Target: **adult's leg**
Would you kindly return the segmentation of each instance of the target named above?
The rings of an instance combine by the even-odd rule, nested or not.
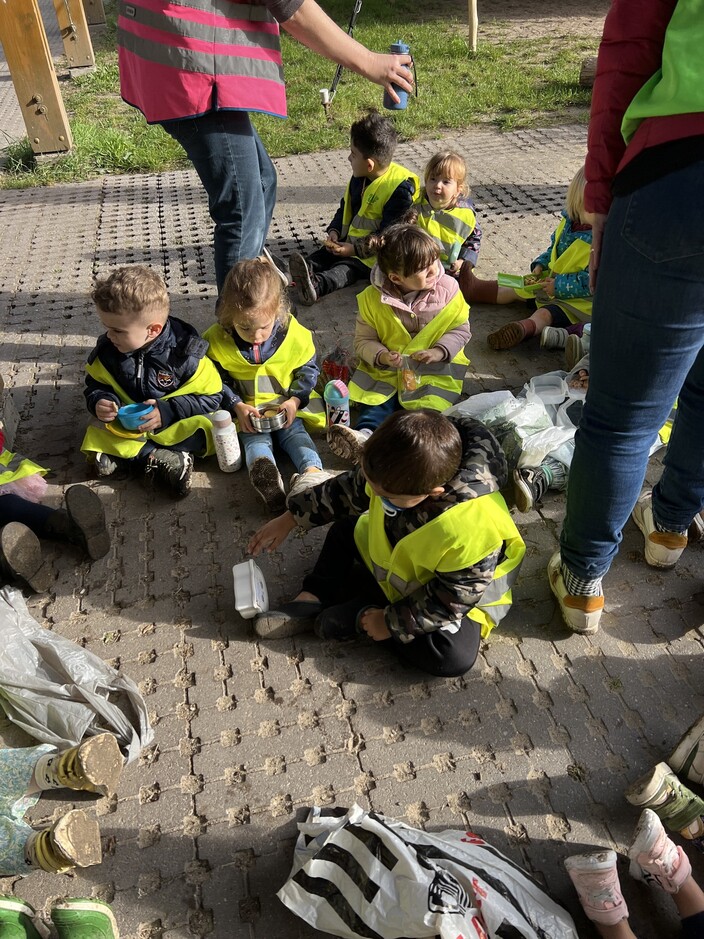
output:
[[[704,400],[704,235],[700,222],[704,208],[704,161],[659,179],[630,196],[615,199],[607,221],[593,310],[589,387],[571,464],[566,516],[561,537],[562,559],[569,573],[583,581],[597,582],[608,570],[621,540],[623,527],[640,493],[650,448],[681,390],[686,406],[668,460],[665,479],[654,504],[662,521],[682,522],[685,529],[704,502],[704,436],[701,432],[701,416],[694,433],[695,410]],[[657,223],[657,238],[653,237],[653,223]]]
[[[276,171],[246,111],[214,111],[199,117],[163,123],[164,129],[181,144],[199,176],[208,195],[210,215],[214,223],[214,249],[217,286],[220,291],[229,270],[238,260],[260,256],[264,245],[276,199]]]

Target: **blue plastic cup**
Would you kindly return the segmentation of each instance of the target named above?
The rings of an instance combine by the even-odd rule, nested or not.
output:
[[[125,429],[136,431],[141,430],[141,422],[153,409],[153,405],[135,403],[120,407],[117,413],[117,417],[119,421]]]

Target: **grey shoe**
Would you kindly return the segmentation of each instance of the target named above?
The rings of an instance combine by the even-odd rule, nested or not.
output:
[[[571,371],[575,366],[586,354],[586,350],[582,338],[575,334],[570,334],[567,339],[565,347],[565,358],[567,371]]]
[[[527,512],[534,508],[537,503],[541,501],[544,494],[549,487],[548,477],[540,466],[535,468],[518,468],[513,471],[514,499],[516,506],[520,512]]]
[[[253,487],[270,511],[275,514],[282,514],[286,509],[286,496],[281,476],[275,463],[265,457],[259,457],[253,463],[249,470],[249,476]]]
[[[181,497],[187,495],[191,488],[192,474],[194,459],[191,453],[163,448],[157,448],[149,455],[145,469],[145,474],[148,479],[157,480],[163,483],[174,496]]]
[[[291,274],[295,285],[300,302],[304,305],[311,306],[318,300],[318,295],[314,279],[314,275],[310,269],[308,264],[302,254],[298,252],[292,252],[289,265]]]
[[[339,472],[320,469],[320,470],[311,471],[293,474],[290,481],[290,487],[288,497],[294,496],[306,490],[321,484],[327,480],[336,476]]]
[[[341,424],[335,424],[328,428],[327,441],[331,451],[341,458],[355,463],[359,462],[364,444],[370,435]]]
[[[0,532],[0,571],[11,580],[18,580],[30,587],[32,591],[43,592],[49,587],[49,570],[42,562],[41,545],[39,539],[28,527],[18,522],[11,522],[4,526]]]
[[[313,630],[313,622],[316,616],[321,613],[322,607],[318,601],[292,601],[278,605],[278,609],[259,614],[254,620],[254,630],[259,637],[269,639],[282,639]]]
[[[564,349],[569,335],[566,328],[562,327],[546,326],[540,334],[540,347],[544,349],[553,349],[560,350]]]

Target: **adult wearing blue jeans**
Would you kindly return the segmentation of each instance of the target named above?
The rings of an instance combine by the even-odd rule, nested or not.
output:
[[[214,229],[216,279],[219,292],[230,269],[237,261],[262,254],[276,199],[276,170],[250,121],[249,111],[286,117],[286,99],[278,26],[310,49],[384,87],[394,100],[399,101],[393,86],[412,91],[409,75],[410,56],[372,53],[341,30],[313,0],[263,0],[253,4],[230,0],[214,3],[210,0],[133,0],[119,4],[118,35],[121,94],[125,101],[141,110],[149,123],[159,123],[185,148],[207,192]]]
[[[605,602],[601,582],[616,553],[630,512],[644,537],[646,563],[661,569],[673,568],[687,544],[687,528],[704,503],[704,115],[704,69],[699,49],[703,38],[701,17],[691,0],[615,0],[608,16],[599,55],[590,123],[586,207],[597,214],[591,276],[596,279],[590,359],[590,382],[583,415],[576,436],[560,550],[551,560],[547,572],[566,624],[576,632],[591,633],[597,629]],[[677,399],[678,405],[661,478],[653,491],[640,494],[650,448]]]

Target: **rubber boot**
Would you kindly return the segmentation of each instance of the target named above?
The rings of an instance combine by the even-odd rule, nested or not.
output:
[[[35,924],[36,912],[30,904],[18,897],[6,895],[0,895],[0,939],[46,939],[49,933],[45,931],[39,932]]]
[[[18,580],[25,584],[33,591],[42,592],[48,588],[50,579],[50,570],[43,564],[40,542],[36,535],[26,526],[18,522],[10,522],[0,530],[0,572],[11,580]]]
[[[55,511],[46,522],[47,534],[62,540],[66,540],[81,547],[92,561],[106,556],[110,548],[110,539],[106,526],[104,510],[99,496],[88,487],[83,485],[74,485],[67,490],[65,496],[66,508]]]
[[[102,856],[99,827],[95,818],[91,818],[82,810],[72,810],[62,817],[49,828],[32,834],[25,843],[25,860],[28,866],[55,873],[62,873],[77,867],[86,867],[95,865],[101,862]]]
[[[465,263],[460,270],[458,282],[461,291],[466,301],[470,303],[479,303],[496,304],[498,296],[498,289],[499,285],[497,280],[482,280],[476,277],[473,271],[469,265]]]
[[[80,898],[67,898],[53,904],[51,911],[51,918],[57,931],[58,939],[119,939],[118,927],[113,913],[108,904],[96,899]]]
[[[115,791],[123,766],[123,759],[115,735],[108,733],[104,733],[84,740],[80,745],[61,752],[42,755],[35,766],[34,776],[37,785],[43,790],[59,788],[96,792],[105,795]]]

